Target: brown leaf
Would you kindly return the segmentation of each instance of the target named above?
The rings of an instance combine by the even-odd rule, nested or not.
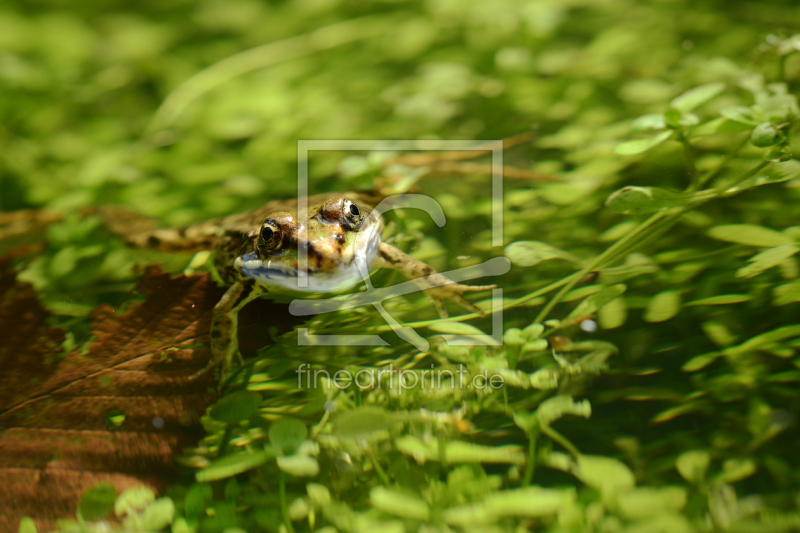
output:
[[[57,360],[65,332],[47,325],[48,312],[41,307],[30,285],[17,282],[9,260],[0,258],[0,364],[3,370],[0,380],[0,479],[6,495],[0,502],[0,531],[15,531],[21,516],[32,516],[41,530],[53,529],[55,518],[73,518],[80,494],[96,482],[109,481],[120,491],[142,483],[157,490],[176,478],[173,459],[185,447],[194,445],[201,434],[196,421],[215,397],[209,391],[216,383],[211,375],[195,381],[186,379],[208,362],[207,336],[213,307],[224,292],[203,275],[171,277],[156,267],[148,267],[137,288],[146,301],[132,304],[127,312],[118,316],[114,309],[103,305],[94,312],[93,334],[96,338],[85,355],[76,350]],[[107,425],[108,412],[115,409],[126,416],[121,426],[113,429]],[[272,307],[270,314],[281,316],[270,302],[257,302]]]

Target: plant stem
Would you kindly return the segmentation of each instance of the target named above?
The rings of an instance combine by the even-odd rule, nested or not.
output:
[[[699,179],[699,184],[701,187],[710,180],[715,177],[750,139],[750,134],[744,135],[740,143],[726,154],[721,162],[713,169],[703,174]]]
[[[537,316],[533,323],[542,323],[550,312],[577,283],[588,273],[601,268],[611,262],[659,236],[678,220],[682,214],[720,196],[732,188],[750,178],[768,165],[769,161],[763,161],[723,188],[717,189],[708,198],[695,202],[691,207],[687,206],[673,208],[655,213],[633,230],[616,242],[581,271],[566,279],[569,280],[555,296],[551,299]]]
[[[687,167],[691,181],[687,191],[694,191],[698,190],[700,186],[698,173],[691,150],[691,146],[683,133],[679,133],[678,139],[681,144],[683,149],[682,151]]]
[[[535,427],[531,432],[528,433],[529,444],[528,455],[528,460],[522,482],[522,486],[528,486],[531,482],[534,474],[535,468],[536,441],[538,437],[538,431]]]
[[[788,56],[789,55],[782,55],[779,59],[778,66],[778,70],[777,75],[778,81],[785,81],[785,66]]]
[[[549,437],[553,440],[558,443],[570,453],[573,457],[577,458],[581,455],[577,448],[570,442],[564,437],[550,427],[542,424],[541,429],[542,433]]]
[[[607,259],[616,255],[620,249],[622,249],[637,238],[646,230],[657,222],[663,217],[665,212],[663,211],[654,214],[636,228],[624,236],[596,258],[587,266],[576,274],[567,279],[570,280],[561,289],[545,306],[537,316],[533,323],[542,323],[550,312],[562,299],[584,276],[605,264]]]
[[[293,527],[289,516],[288,505],[286,499],[285,472],[280,471],[279,476],[279,497],[281,512],[284,520],[284,524],[286,527],[287,533],[294,533]]]

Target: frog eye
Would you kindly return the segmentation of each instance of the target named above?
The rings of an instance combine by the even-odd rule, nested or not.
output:
[[[282,235],[280,227],[272,220],[267,220],[261,228],[259,232],[258,245],[267,251],[273,251],[279,246],[282,241]]]
[[[361,225],[365,217],[357,205],[349,200],[344,199],[342,206],[342,210],[340,215],[342,222],[346,224],[350,229],[357,230]]]

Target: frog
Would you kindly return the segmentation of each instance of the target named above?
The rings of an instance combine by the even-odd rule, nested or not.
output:
[[[170,252],[195,252],[211,250],[214,268],[228,288],[213,310],[210,331],[211,358],[203,368],[188,379],[195,380],[218,367],[220,391],[235,359],[242,364],[238,348],[238,312],[256,298],[278,292],[334,293],[350,289],[364,279],[358,265],[366,265],[370,270],[383,268],[397,271],[417,285],[433,303],[440,316],[447,317],[444,301],[450,300],[471,311],[483,315],[483,311],[466,299],[464,294],[495,289],[496,285],[465,285],[452,281],[432,267],[383,240],[383,221],[373,209],[380,198],[364,193],[345,192],[308,196],[302,203],[308,206],[304,216],[298,212],[298,199],[272,201],[253,211],[174,229],[157,227],[155,222],[123,209],[106,207],[101,213],[111,231],[125,237],[130,244]]]

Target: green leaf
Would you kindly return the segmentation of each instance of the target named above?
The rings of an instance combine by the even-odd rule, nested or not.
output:
[[[577,499],[575,489],[560,490],[556,489],[547,489],[533,486],[517,489],[500,491],[484,496],[481,502],[447,508],[442,512],[442,519],[449,525],[477,531],[476,526],[495,523],[504,517],[523,517],[534,518],[557,514],[563,509],[572,505]]]
[[[505,249],[505,254],[512,263],[518,266],[526,267],[533,266],[541,262],[553,259],[562,259],[570,261],[577,264],[581,264],[581,260],[572,254],[558,249],[546,243],[537,241],[519,241],[509,244]]]
[[[736,133],[750,130],[752,126],[721,117],[717,117],[694,128],[690,131],[691,138],[714,135]]]
[[[722,295],[696,300],[682,304],[686,307],[690,306],[713,305],[726,305],[740,303],[752,300],[752,296],[745,294],[733,294],[729,295]]]
[[[291,475],[299,477],[313,477],[319,474],[319,464],[315,458],[307,455],[292,455],[288,456],[280,457],[276,459],[278,467],[283,471]]]
[[[702,104],[710,100],[720,93],[725,89],[725,83],[718,82],[704,85],[694,88],[680,95],[672,100],[669,106],[683,113],[691,111]]]
[[[778,163],[774,163],[769,166],[763,171],[757,175],[747,179],[737,185],[726,190],[726,193],[732,193],[748,189],[754,187],[784,182],[800,178],[800,161],[794,160],[791,160]]]
[[[773,247],[795,243],[793,239],[775,230],[760,226],[747,224],[730,224],[714,226],[707,231],[707,235],[713,238],[724,241],[760,247]]]
[[[111,483],[98,483],[84,493],[78,505],[78,513],[81,518],[88,521],[92,521],[101,519],[109,515],[114,508],[115,501],[117,496],[116,488]]]
[[[636,133],[663,130],[666,126],[666,122],[664,114],[658,113],[660,114],[650,114],[639,117],[631,123],[631,132]]]
[[[768,269],[772,268],[781,264],[800,250],[796,245],[782,245],[765,250],[748,259],[749,264],[741,269],[737,270],[736,276],[746,278],[755,276]]]
[[[723,470],[715,477],[720,481],[727,483],[733,483],[746,478],[754,474],[757,470],[755,462],[750,459],[728,459],[723,464]]]
[[[747,353],[762,349],[770,344],[794,337],[800,336],[800,325],[794,325],[778,328],[773,330],[753,337],[738,345],[727,348],[723,350],[724,354],[734,358]]]
[[[157,500],[147,507],[137,521],[141,531],[160,531],[170,524],[171,524],[175,514],[175,505],[171,499],[165,497]]]
[[[521,464],[525,462],[525,456],[521,447],[512,445],[492,447],[458,441],[450,441],[445,444],[444,459],[449,463],[500,463]],[[415,436],[404,436],[397,439],[395,443],[398,450],[405,454],[413,457],[420,462],[429,460],[438,461],[444,457],[440,452],[438,441],[425,442]]]
[[[672,207],[690,205],[695,202],[706,200],[712,193],[708,191],[703,191],[695,193],[687,193],[652,187],[627,186],[616,191],[609,196],[605,204],[611,210],[621,214],[634,215],[651,213]]]
[[[646,322],[654,323],[666,321],[677,315],[681,307],[681,299],[679,291],[662,291],[654,296],[649,302],[643,317]]]
[[[754,126],[760,122],[751,108],[742,106],[734,106],[730,107],[727,107],[720,110],[720,115],[725,118],[733,121]]]
[[[591,416],[591,406],[588,400],[583,400],[576,403],[571,396],[565,395],[559,395],[548,399],[541,403],[536,412],[537,417],[541,425],[546,426],[559,419],[567,414],[588,418]]]
[[[605,494],[614,494],[632,488],[635,484],[635,477],[629,468],[623,463],[615,459],[603,456],[580,455],[572,470],[573,474],[587,485]]]
[[[522,329],[522,333],[529,341],[538,340],[541,336],[545,329],[544,324],[534,323]]]
[[[627,318],[627,306],[624,298],[617,298],[600,308],[597,315],[598,321],[601,327],[607,330],[617,328],[623,325]]]
[[[735,341],[736,337],[730,331],[727,326],[717,321],[710,320],[701,324],[701,327],[706,336],[719,347],[726,347],[732,345]]]
[[[273,422],[270,426],[268,432],[269,439],[273,446],[285,453],[293,453],[307,437],[308,431],[304,423],[297,419],[286,417]]]
[[[330,491],[325,485],[314,483],[307,483],[306,488],[307,494],[311,503],[315,506],[320,507],[324,507],[330,505],[332,499]]]
[[[204,483],[196,483],[189,488],[184,499],[184,512],[188,520],[194,521],[200,516],[205,513],[206,506],[213,498],[213,491],[211,485]]]
[[[642,520],[652,516],[681,511],[687,504],[687,492],[685,487],[665,486],[663,487],[647,487],[637,488],[618,494],[616,500],[617,508],[622,516],[629,520]]]
[[[243,421],[248,420],[251,416],[258,408],[262,401],[262,396],[258,392],[242,390],[231,393],[225,396],[212,406],[209,412],[209,416],[213,419],[231,424],[233,424]]]
[[[753,131],[750,139],[752,144],[757,147],[768,147],[779,143],[781,139],[780,140],[779,132],[775,126],[770,122],[765,122],[758,125]]]
[[[237,453],[220,458],[216,460],[195,475],[197,481],[201,483],[228,478],[259,466],[265,463],[276,456],[276,450],[269,449],[262,451]]]
[[[681,366],[681,370],[685,372],[694,372],[706,367],[722,355],[720,352],[711,352],[696,356],[690,359]]]
[[[773,288],[773,297],[774,299],[773,304],[777,306],[787,305],[791,303],[800,302],[800,280],[797,280],[790,283],[777,286]]]
[[[430,520],[430,509],[427,503],[423,500],[415,496],[397,490],[393,490],[382,487],[374,487],[370,492],[369,500],[372,506],[381,511],[397,516],[413,520],[426,521]]]
[[[155,493],[148,487],[141,486],[128,489],[116,498],[114,509],[115,514],[119,517],[129,514],[137,513],[145,508],[150,504],[156,500]]]
[[[31,518],[27,517],[23,517],[20,521],[18,533],[38,533],[38,530],[34,522]]]
[[[632,155],[642,153],[654,147],[668,139],[673,134],[673,130],[667,130],[659,133],[652,137],[627,141],[618,144],[614,147],[613,152],[619,155]]]
[[[341,413],[333,420],[333,434],[338,437],[350,439],[357,438],[380,432],[388,431],[394,427],[399,423],[399,419],[395,414],[380,407],[374,406],[363,406],[352,410]]]
[[[564,322],[568,322],[592,315],[599,309],[620,296],[626,291],[626,285],[622,284],[617,284],[612,286],[603,288],[602,290],[588,297],[579,304],[567,317]]]
[[[706,472],[710,463],[710,456],[708,452],[703,450],[693,450],[682,453],[676,460],[676,468],[682,477],[688,482],[693,484],[697,484],[705,478]]]

